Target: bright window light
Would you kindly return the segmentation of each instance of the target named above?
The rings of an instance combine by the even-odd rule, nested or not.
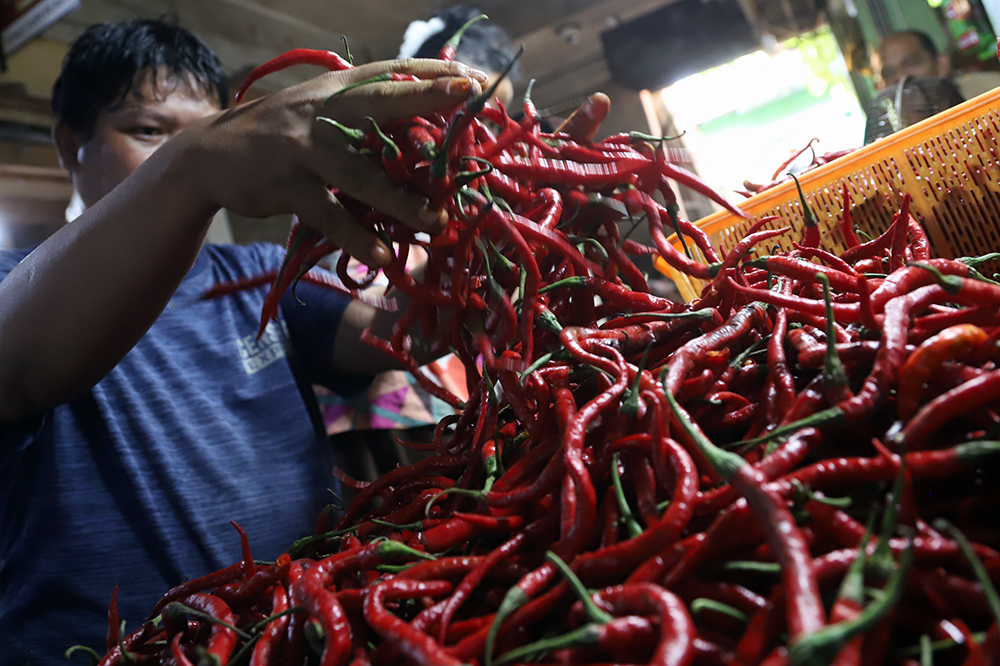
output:
[[[759,183],[769,182],[775,170],[788,156],[815,138],[820,139],[815,147],[818,154],[859,146],[863,143],[865,116],[853,92],[846,66],[831,32],[826,27],[806,37],[789,40],[778,45],[772,55],[760,50],[723,65],[680,80],[659,93],[677,128],[686,132],[685,142],[701,175],[714,185],[733,190],[742,189],[744,179]],[[800,168],[811,160],[811,154],[807,153]]]

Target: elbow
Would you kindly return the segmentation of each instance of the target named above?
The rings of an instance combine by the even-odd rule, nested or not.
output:
[[[42,413],[46,408],[42,401],[38,400],[33,394],[26,382],[13,380],[0,380],[0,424],[11,424]]]

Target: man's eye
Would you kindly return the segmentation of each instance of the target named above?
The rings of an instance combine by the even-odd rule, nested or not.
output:
[[[135,126],[129,130],[129,133],[137,136],[147,138],[159,136],[163,134],[163,132],[159,127],[151,126]]]

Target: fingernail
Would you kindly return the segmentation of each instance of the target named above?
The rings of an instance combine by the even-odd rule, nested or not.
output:
[[[434,87],[450,95],[467,95],[472,86],[473,82],[471,79],[462,77],[452,77],[448,78],[437,79],[434,83]]]
[[[489,77],[487,73],[479,69],[469,68],[468,70],[468,74],[479,81],[484,84],[488,83]]]
[[[443,228],[447,222],[446,214],[443,210],[432,206],[429,202],[420,210],[418,215],[420,220],[428,229],[428,231],[437,231]]]

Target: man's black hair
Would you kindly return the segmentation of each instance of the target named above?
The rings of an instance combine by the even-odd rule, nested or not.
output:
[[[462,36],[457,49],[455,60],[474,67],[494,72],[501,72],[516,54],[517,50],[503,29],[487,20],[480,20],[470,26]],[[429,37],[420,47],[413,56],[419,58],[436,58],[443,45],[467,22],[483,13],[477,8],[466,5],[455,5],[437,12],[434,17],[442,19],[446,25],[441,31]],[[511,74],[512,78],[516,78],[516,65]]]
[[[90,26],[72,45],[64,60],[62,70],[53,88],[52,107],[57,122],[66,125],[80,141],[87,141],[91,137],[98,112],[120,103],[134,89],[138,75],[147,70],[166,74],[169,82],[175,83],[189,77],[199,89],[211,98],[217,99],[221,109],[227,107],[228,81],[218,57],[201,39],[185,29],[162,20],[131,19],[120,22],[109,22]]]
[[[893,34],[907,34],[911,35],[917,39],[921,48],[929,53],[933,57],[937,57],[939,52],[937,47],[932,38],[925,32],[918,30],[905,30]]]

